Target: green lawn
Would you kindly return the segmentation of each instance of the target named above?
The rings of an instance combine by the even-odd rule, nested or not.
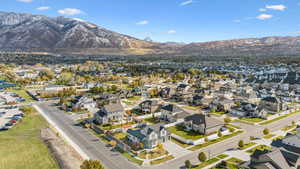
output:
[[[225,154],[221,154],[217,156],[217,158],[222,159],[226,158],[230,155]]]
[[[47,147],[40,138],[40,132],[41,128],[47,127],[47,122],[37,113],[32,112],[30,113],[26,113],[26,117],[18,124],[9,130],[8,131],[0,132],[0,169],[57,169],[59,168],[55,160],[54,160],[49,152]]]
[[[293,129],[297,127],[297,125],[291,125],[287,126],[281,129],[283,131],[287,131]]]
[[[233,157],[229,159],[228,158],[227,162],[238,164],[242,163],[243,161],[237,158]]]
[[[234,133],[229,135],[223,136],[223,137],[212,140],[211,140],[208,142],[194,146],[188,149],[194,151],[195,151],[208,146],[222,141],[233,137],[238,135],[239,134],[243,132],[244,131],[238,131]]]
[[[108,125],[97,126],[104,130],[110,130],[123,127],[128,125],[132,125],[137,123],[135,122],[127,122],[129,123],[119,124],[114,125],[106,124]]]
[[[183,143],[182,142],[177,140],[173,138],[171,138],[171,141],[180,146],[184,148],[188,147],[189,146],[191,145]]]
[[[300,111],[295,111],[297,112],[294,112],[281,116],[278,117],[271,120],[270,120],[260,123],[260,125],[266,125],[274,122],[280,120],[289,116],[290,116],[300,113]]]
[[[129,153],[124,151],[117,147],[117,148],[114,149],[121,153],[121,155],[122,155],[130,161],[135,163],[139,165],[142,165],[143,163],[143,161],[135,158],[130,154]]]
[[[204,135],[202,135],[196,132],[190,131],[185,131],[183,126],[174,126],[166,128],[172,133],[182,137],[186,139],[195,140],[201,139],[202,138],[206,136]]]
[[[226,124],[226,126],[229,126],[237,129],[241,129],[242,128],[236,125],[230,124]]]
[[[277,135],[273,134],[269,134],[262,137],[265,139],[269,139]]]
[[[252,146],[256,145],[256,143],[252,142],[245,144],[244,145],[242,148],[238,148],[241,150],[244,150]]]
[[[273,141],[280,140],[284,138],[284,136],[279,136],[277,137],[276,137],[272,139]]]
[[[119,132],[118,133],[114,133],[113,136],[118,139],[120,140],[125,139],[125,138],[127,135],[127,133]]]
[[[154,118],[153,117],[149,118],[143,119],[143,121],[151,124],[156,124],[160,122],[158,118]]]
[[[29,95],[28,94],[24,89],[16,88],[11,88],[13,89],[9,89],[6,91],[12,92],[17,94],[21,97],[25,99],[25,102],[22,103],[29,103],[34,101],[36,100],[32,100],[34,99]]]
[[[174,159],[174,156],[170,155],[168,156],[167,156],[163,158],[156,160],[154,160],[150,162],[151,164],[152,165],[156,165],[170,160]]]
[[[198,165],[192,168],[196,169],[200,169],[212,164],[217,162],[221,159],[217,158],[213,158],[211,159],[201,163]]]
[[[129,101],[138,101],[142,98],[139,96],[134,96],[126,99]]]
[[[263,150],[268,149],[266,150],[271,150],[272,148],[266,145],[259,145],[245,152],[252,154],[252,152],[253,154],[255,150]]]
[[[258,123],[264,121],[264,119],[258,118],[240,118],[239,120],[248,122],[253,123]]]

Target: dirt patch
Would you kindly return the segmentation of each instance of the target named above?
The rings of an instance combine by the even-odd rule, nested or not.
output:
[[[65,142],[61,137],[57,136],[55,132],[49,128],[46,128],[41,130],[41,136],[43,140],[48,147],[51,153],[58,163],[61,169],[80,169],[80,166],[83,161],[82,157],[69,145],[65,143]]]

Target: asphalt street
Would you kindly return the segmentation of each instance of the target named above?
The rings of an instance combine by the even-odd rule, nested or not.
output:
[[[68,137],[72,139],[74,143],[78,145],[81,149],[83,151],[92,159],[101,161],[102,164],[108,169],[138,169],[139,167],[123,158],[120,153],[111,151],[105,144],[99,141],[99,138],[90,133],[89,131],[81,127],[75,125],[75,122],[66,114],[62,111],[54,107],[53,107],[46,103],[37,103],[36,105],[45,113],[47,114],[48,118],[55,122],[55,123]]]
[[[291,124],[293,120],[295,121],[300,120],[300,114],[293,115],[267,125],[263,126],[259,126],[244,124],[245,123],[234,122],[234,124],[239,126],[245,131],[239,135],[223,141],[190,153],[186,155],[156,166],[138,166],[130,162],[119,154],[120,153],[110,151],[105,145],[106,144],[100,142],[97,137],[90,133],[85,129],[74,125],[74,121],[66,114],[60,110],[55,107],[49,106],[49,103],[39,103],[38,106],[55,122],[57,126],[65,132],[87,155],[93,159],[100,160],[104,164],[107,169],[135,169],[140,168],[163,169],[173,169],[184,168],[184,161],[189,160],[193,163],[199,163],[197,157],[200,152],[205,152],[212,157],[219,154],[231,149],[237,148],[239,140],[249,141],[250,136],[258,137],[262,137],[263,133],[262,131],[266,128],[270,129],[270,131],[274,131],[279,130],[284,127]]]

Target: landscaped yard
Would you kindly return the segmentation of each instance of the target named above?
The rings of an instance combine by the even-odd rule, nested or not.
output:
[[[143,119],[143,121],[151,124],[156,124],[160,122],[158,118],[154,118],[153,117],[149,118]]]
[[[241,150],[244,150],[252,146],[256,145],[256,143],[252,142],[245,144],[244,145],[242,148],[238,148]]]
[[[0,169],[57,169],[59,168],[55,160],[54,160],[49,152],[47,147],[40,138],[40,132],[41,128],[47,127],[47,123],[40,115],[35,112],[27,112],[23,120],[18,124],[9,130],[8,131],[0,132]]]
[[[295,111],[297,112],[294,112],[280,116],[271,120],[270,120],[260,123],[260,125],[266,125],[274,122],[280,120],[289,116],[290,116],[300,113],[300,111]]]
[[[221,154],[217,156],[217,158],[222,159],[226,158],[230,155],[225,154]]]
[[[135,158],[130,154],[129,153],[124,151],[117,147],[117,148],[114,149],[119,152],[126,158],[130,161],[135,163],[139,165],[142,165],[143,163],[143,161]]]
[[[164,155],[167,155],[168,153],[165,149],[161,148],[163,149],[159,148],[157,148],[153,150],[149,152],[148,152],[145,150],[138,154],[138,158],[139,157],[143,159],[146,159],[148,155],[148,159],[154,159],[160,157]]]
[[[174,159],[174,156],[170,155],[168,156],[167,156],[163,158],[156,160],[151,161],[151,165],[156,165],[170,160]]]
[[[195,140],[196,140],[200,139],[206,136],[204,135],[202,135],[196,132],[190,131],[185,131],[183,126],[174,126],[167,128],[170,132],[174,134],[182,137],[186,139]]]
[[[264,121],[264,119],[258,118],[240,118],[239,120],[248,122],[253,123],[258,123]]]
[[[173,138],[171,138],[171,141],[180,146],[184,148],[189,147],[187,146],[191,146],[191,145],[183,143]]]
[[[35,101],[36,100],[32,100],[34,99],[29,95],[28,94],[24,89],[16,88],[11,88],[13,89],[9,89],[6,91],[12,92],[17,94],[21,97],[25,99],[25,102],[23,103],[27,103]]]
[[[266,145],[259,145],[245,152],[252,154],[252,152],[253,154],[255,150],[263,150],[268,149],[266,150],[271,150],[271,147],[270,147]]]
[[[118,133],[114,133],[113,136],[118,139],[121,140],[125,139],[125,138],[127,135],[127,133],[119,132]]]
[[[274,134],[269,134],[263,137],[265,139],[269,139],[277,135]]]
[[[243,132],[244,131],[238,131],[232,134],[228,135],[227,135],[217,139],[211,140],[208,142],[194,146],[188,149],[194,151],[195,151],[208,146],[222,141],[238,135],[239,134]]]
[[[287,126],[281,129],[283,131],[287,131],[293,129],[297,127],[297,125],[291,125]]]
[[[196,169],[200,169],[205,167],[211,164],[218,162],[220,159],[215,157],[216,158],[213,158],[204,162],[203,162],[198,165],[192,168]]]
[[[123,127],[126,126],[132,125],[137,123],[136,122],[132,122],[134,121],[122,124],[110,125],[110,124],[99,126],[97,126],[104,130],[110,130]]]

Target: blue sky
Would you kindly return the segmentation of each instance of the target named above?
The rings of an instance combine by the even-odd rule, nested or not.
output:
[[[167,42],[165,41],[188,42],[197,42],[244,38],[252,37],[277,36],[296,36],[300,35],[300,0],[1,0],[0,11],[40,14],[54,17],[63,15],[67,17],[78,18],[91,22],[111,30],[139,38],[151,37],[154,41]]]

